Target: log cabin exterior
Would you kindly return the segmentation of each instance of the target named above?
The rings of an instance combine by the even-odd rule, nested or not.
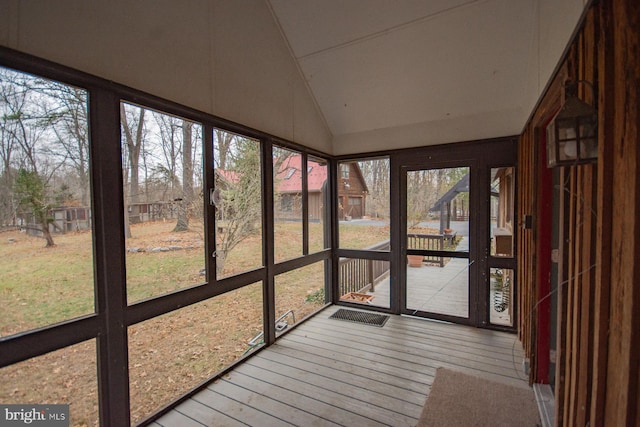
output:
[[[362,218],[366,212],[366,201],[368,189],[360,168],[356,162],[344,162],[339,165],[338,192],[338,216],[340,220],[346,220]]]
[[[640,269],[637,261],[640,250],[640,227],[636,213],[640,208],[640,4],[632,0],[579,2],[580,18],[561,57],[517,139],[516,214],[513,225],[517,266],[516,329],[529,369],[529,384],[554,384],[555,426],[639,425],[640,421]],[[218,287],[198,286],[135,304],[127,304],[124,253],[122,188],[111,184],[121,182],[118,105],[121,97],[168,110],[205,123],[207,129],[219,126],[257,138],[270,147],[274,142],[300,149],[305,155],[327,159],[332,194],[336,196],[344,182],[337,162],[377,154],[395,156],[396,148],[372,144],[364,151],[343,152],[341,135],[332,135],[314,112],[314,102],[305,99],[307,88],[294,67],[271,77],[276,84],[262,87],[243,72],[204,74],[190,63],[184,72],[215,85],[215,98],[173,92],[172,87],[146,79],[152,75],[135,69],[149,67],[145,60],[161,53],[151,50],[137,62],[102,70],[96,64],[104,62],[99,49],[90,49],[92,43],[108,34],[123,34],[95,25],[99,20],[83,20],[93,12],[82,9],[75,15],[50,9],[45,5],[26,5],[14,0],[1,5],[0,65],[89,88],[92,119],[94,211],[92,216],[96,229],[96,313],[0,338],[0,366],[5,367],[89,340],[96,341],[100,425],[130,425],[128,329],[138,323],[210,299],[255,281],[264,281],[264,343],[267,348],[276,342],[274,295],[274,276],[278,272],[319,261],[334,262],[344,254],[384,259],[392,263],[392,278],[395,265],[404,265],[405,253],[358,254],[333,247],[275,267],[272,257],[261,270],[218,282]],[[598,163],[550,169],[546,167],[544,129],[565,98],[562,87],[565,80],[594,82],[595,92],[581,90],[580,97],[598,105]],[[448,152],[463,153],[475,146],[487,147],[485,138],[435,147],[434,151],[405,144],[403,154],[423,158]],[[242,55],[221,26],[216,53],[228,63],[242,63]],[[54,33],[52,26],[89,35],[76,48],[47,39]],[[211,20],[234,15],[234,3],[221,1],[207,11]],[[326,302],[339,305],[335,266],[327,276]],[[259,27],[271,16],[263,2],[256,2],[247,14]],[[262,47],[277,34],[269,25],[245,36]],[[247,91],[246,82],[260,95],[251,99],[253,109],[226,102]],[[334,202],[329,215],[332,241],[337,241],[338,202]],[[282,116],[270,106],[273,96],[291,112],[297,108],[301,115]],[[401,314],[402,293],[385,311],[391,314]],[[263,50],[280,57],[290,55],[282,45]],[[272,232],[273,211],[264,213],[267,233]],[[128,44],[116,35],[109,39],[109,48]],[[165,35],[155,21],[149,34]],[[401,181],[400,167],[394,167],[391,178]],[[265,181],[265,194],[273,193],[273,182]],[[174,76],[173,69],[168,66],[158,74]],[[402,242],[400,231],[392,235],[392,243]],[[401,202],[400,193],[394,193],[393,202]],[[284,75],[297,75],[290,80],[279,80]],[[272,207],[273,199],[266,195],[267,206]],[[279,90],[292,95],[279,98]],[[401,213],[393,208],[392,219]],[[267,166],[265,176],[274,175]],[[271,159],[266,150],[262,159]]]
[[[276,187],[276,194],[278,207],[275,212],[276,217],[281,220],[297,220],[301,221],[303,213],[302,208],[302,186],[303,182],[302,171],[302,155],[294,155],[286,158],[280,165],[275,179]],[[327,166],[324,164],[313,162],[307,166],[308,211],[309,221],[320,221],[323,217],[322,211],[326,202],[325,201],[328,179]]]
[[[303,213],[302,209],[303,181],[301,165],[302,161],[302,155],[292,155],[281,162],[275,178],[277,206],[275,212],[276,218],[280,220],[301,220]],[[361,218],[365,215],[367,190],[366,183],[357,162],[343,163],[344,169],[339,187],[339,220]],[[327,165],[317,162],[310,162],[307,168],[308,215],[310,221],[315,222],[322,220],[327,188],[328,176]],[[225,179],[232,180],[237,179],[227,171],[218,171],[219,175]],[[344,208],[345,204],[348,208]]]

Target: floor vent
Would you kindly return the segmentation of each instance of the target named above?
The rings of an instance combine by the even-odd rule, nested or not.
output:
[[[339,309],[328,318],[334,319],[375,326],[380,327],[384,326],[389,317],[388,315],[383,315],[359,311],[343,309]]]

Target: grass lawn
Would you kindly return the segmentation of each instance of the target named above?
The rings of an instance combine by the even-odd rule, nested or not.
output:
[[[262,283],[257,283],[129,327],[130,384],[133,422],[139,421],[242,356],[249,348],[247,342],[262,330]],[[87,232],[54,235],[55,247],[45,249],[43,240],[15,231],[0,233],[0,337],[52,324],[94,312],[93,256],[91,233]],[[0,369],[0,403],[71,403],[72,425],[93,425],[97,423],[96,342],[92,340]],[[202,232],[195,223],[191,232],[172,233],[174,222],[156,222],[132,225],[133,238],[127,240],[127,248],[143,248],[140,252],[126,252],[127,297],[130,303],[202,283],[206,280],[200,274],[205,258]],[[291,309],[298,320],[318,309],[323,303],[312,297],[324,286],[323,262],[276,276],[276,306],[277,316]],[[262,260],[260,236],[252,236],[239,245],[227,259],[227,276],[255,267],[255,260]],[[388,228],[345,225],[340,228],[341,247],[365,247],[389,238]],[[276,249],[280,260],[301,256],[299,223],[286,222],[277,225]],[[310,224],[311,248],[323,247],[321,224]],[[153,252],[151,247],[181,247],[175,250]]]

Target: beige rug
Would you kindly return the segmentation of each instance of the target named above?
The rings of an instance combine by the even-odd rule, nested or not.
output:
[[[512,386],[443,368],[437,368],[435,379],[418,422],[417,427],[428,427],[444,426],[449,427],[466,426],[540,426],[540,421],[537,406],[533,392],[530,388]]]

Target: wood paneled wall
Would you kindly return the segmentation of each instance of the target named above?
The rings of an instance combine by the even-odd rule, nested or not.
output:
[[[553,81],[520,138],[519,155],[519,219],[536,214],[537,172],[537,148],[541,126],[560,105],[564,96],[562,88],[564,80],[586,80],[595,83],[599,117],[599,158],[597,164],[561,168],[559,173],[560,213],[554,220],[560,224],[560,246],[556,372],[556,426],[579,426],[640,425],[639,408],[640,396],[640,168],[640,3],[636,0],[611,0],[596,2],[587,13],[582,27],[572,42]],[[536,354],[539,294],[536,276],[536,247],[540,242],[535,230],[520,226],[519,231],[519,334],[531,363],[530,382],[545,382],[545,378],[536,378],[538,360]],[[593,103],[591,91],[587,85],[580,85],[580,98]]]
[[[537,280],[536,242],[540,240],[538,236],[538,231],[535,227],[538,204],[537,195],[540,182],[538,173],[539,167],[538,148],[540,136],[540,132],[544,132],[543,126],[559,109],[561,102],[561,94],[563,83],[566,79],[566,66],[560,70],[520,138],[519,145],[518,178],[518,218],[519,222],[518,233],[518,274],[519,294],[518,326],[519,336],[530,362],[530,382],[547,382],[536,377],[537,368],[536,345],[538,338],[538,307],[541,300]]]

